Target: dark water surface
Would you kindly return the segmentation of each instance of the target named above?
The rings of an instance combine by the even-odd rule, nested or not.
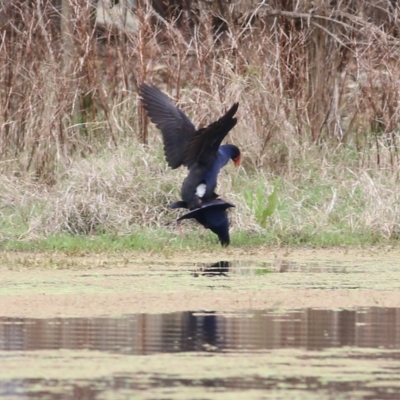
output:
[[[309,398],[318,393],[320,398],[400,399],[400,309],[371,307],[352,310],[332,310],[304,309],[280,311],[276,310],[252,310],[228,314],[198,311],[163,314],[138,314],[112,318],[62,318],[42,319],[0,318],[0,364],[11,370],[9,378],[0,379],[0,398],[68,399],[137,398],[221,398],[235,398],[235,394],[251,398]],[[239,363],[221,375],[217,363],[228,360]],[[95,363],[94,370],[88,376],[84,369],[88,360]],[[12,371],[13,363],[20,366],[19,371]],[[38,370],[30,372],[29,365]],[[190,360],[186,369],[181,366]],[[215,363],[207,364],[214,357]]]
[[[363,309],[349,310],[333,310],[305,309],[285,311],[269,310],[252,310],[226,314],[209,311],[185,312],[162,314],[138,314],[112,318],[64,318],[42,319],[0,318],[0,350],[13,351],[56,350],[62,349],[77,350],[94,350],[119,354],[144,355],[159,353],[194,352],[210,351],[217,352],[253,351],[284,348],[297,348],[311,350],[348,346],[363,348],[396,349],[400,350],[400,309],[371,307]]]

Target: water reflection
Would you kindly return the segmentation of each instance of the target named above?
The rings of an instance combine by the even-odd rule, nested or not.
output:
[[[271,261],[264,262],[260,261],[239,260],[231,261],[218,261],[214,263],[194,263],[195,269],[193,273],[194,276],[217,276],[242,275],[249,276],[260,275],[277,272],[280,273],[337,273],[341,274],[350,272],[353,273],[360,273],[366,270],[359,266],[349,266],[336,261],[332,262],[323,261],[319,262],[297,262],[285,259],[278,258]]]
[[[156,315],[150,314],[138,314],[115,318],[63,318],[41,319],[0,318],[0,350],[84,349],[88,349],[125,354],[149,354],[161,352],[219,351],[254,350],[291,347],[320,350],[325,348],[346,346],[395,349],[400,348],[400,309],[375,307],[355,310],[331,310],[305,309],[280,312],[273,310],[255,310],[230,314],[219,314],[212,312],[182,312]]]
[[[400,349],[400,308],[375,308],[350,310],[327,310],[305,309],[283,311],[275,310],[250,310],[246,312],[223,314],[212,312],[186,312],[154,315],[150,314],[127,315],[117,318],[64,318],[40,319],[0,318],[0,354],[3,376],[0,380],[0,398],[23,398],[61,400],[84,399],[88,400],[140,398],[153,399],[194,398],[214,399],[221,398],[265,398],[266,390],[275,399],[310,398],[349,399],[400,399],[398,379],[400,351],[385,351],[385,349]],[[44,352],[43,356],[36,350],[52,350],[67,349],[78,351],[71,355],[66,352]],[[85,369],[100,369],[97,374],[89,373],[89,378],[83,378]],[[16,376],[7,377],[7,367],[17,370]],[[43,372],[43,379],[35,371],[36,361]],[[59,370],[54,374],[45,369],[50,365]],[[118,366],[123,359],[128,359],[128,363]],[[129,357],[129,355],[147,355],[144,357]],[[185,354],[158,354],[188,352]],[[19,369],[26,369],[21,375]],[[85,349],[97,351],[79,351]]]
[[[210,264],[203,264],[198,267],[198,269],[193,272],[193,276],[197,277],[198,276],[208,276],[212,277],[217,276],[223,276],[227,277],[229,273],[230,266],[230,262],[228,261],[218,261],[218,262]]]

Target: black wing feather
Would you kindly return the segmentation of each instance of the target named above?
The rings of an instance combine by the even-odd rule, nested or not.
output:
[[[188,144],[196,132],[196,128],[187,116],[169,100],[169,98],[155,87],[144,83],[140,87],[140,93],[143,106],[152,122],[161,130],[163,139],[165,156],[169,166],[174,169],[184,164],[184,155]]]
[[[177,222],[187,219],[196,218],[196,216],[200,213],[204,212],[204,211],[212,208],[215,209],[219,209],[224,211],[229,208],[231,207],[235,207],[235,205],[231,203],[227,202],[223,200],[216,199],[204,204],[200,207],[190,211],[179,218],[178,217]]]
[[[206,168],[211,167],[215,160],[221,143],[228,133],[237,123],[237,119],[233,118],[238,108],[239,103],[235,103],[228,111],[225,115],[207,127],[198,131],[192,137],[187,146],[183,159],[183,164],[187,166],[190,169],[196,165],[201,165]]]

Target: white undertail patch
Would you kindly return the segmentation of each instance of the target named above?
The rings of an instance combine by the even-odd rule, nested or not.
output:
[[[205,195],[206,191],[206,184],[202,183],[198,185],[196,189],[196,195],[200,198],[201,198]]]

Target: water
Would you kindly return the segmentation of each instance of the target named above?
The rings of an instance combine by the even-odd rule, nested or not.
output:
[[[317,391],[329,395],[354,397],[354,391],[364,394],[362,398],[400,398],[400,383],[396,383],[400,372],[400,308],[386,308],[373,307],[353,310],[323,310],[313,309],[275,310],[251,310],[226,314],[211,312],[182,312],[162,314],[138,314],[109,318],[0,318],[0,355],[4,369],[0,373],[0,396],[4,398],[89,399],[104,398],[105,392],[113,392],[110,398],[136,398],[145,392],[154,390],[155,398],[172,398],[189,388],[208,398],[204,387],[218,387],[220,391],[241,391],[255,390],[254,399],[264,390],[280,391],[288,396],[299,391],[306,396]],[[211,363],[211,369],[231,358],[235,361],[245,360],[248,370],[240,371],[240,365],[224,372],[223,376],[210,377],[203,358],[215,359],[216,364]],[[167,370],[160,372],[157,355],[169,355]],[[93,371],[80,372],[80,368],[93,360],[102,373]],[[139,368],[146,355],[150,359],[145,368]],[[38,370],[30,371],[24,364],[38,365]],[[171,390],[171,395],[158,393],[160,388]],[[188,370],[182,370],[182,365],[192,359]],[[271,373],[275,368],[282,371],[278,376]],[[115,369],[114,363],[121,364],[121,369]],[[350,369],[353,364],[357,365],[357,371]],[[286,365],[286,376],[281,364]],[[3,374],[11,374],[7,380]],[[374,374],[380,376],[376,381]]]
[[[141,355],[160,353],[193,352],[211,351],[218,352],[253,351],[284,348],[295,348],[313,350],[322,350],[328,348],[350,346],[360,348],[393,349],[400,349],[400,309],[372,307],[353,310],[331,310],[305,309],[284,311],[278,310],[251,310],[226,314],[213,312],[181,312],[162,314],[137,314],[111,318],[53,318],[49,319],[19,318],[0,318],[0,351],[27,351],[64,349],[75,350],[93,350],[120,354]]]
[[[0,285],[0,399],[90,400],[95,399],[238,399],[400,399],[400,303],[398,292],[400,285],[400,266],[392,260],[371,260],[313,261],[296,262],[279,259],[259,263],[219,261],[215,263],[132,263],[124,268],[67,271],[25,270],[13,272],[2,271]],[[178,312],[160,312],[169,308],[183,310]],[[136,312],[143,309],[152,312]]]

